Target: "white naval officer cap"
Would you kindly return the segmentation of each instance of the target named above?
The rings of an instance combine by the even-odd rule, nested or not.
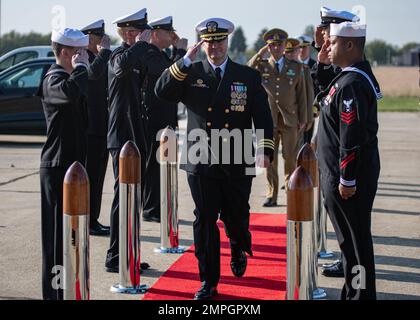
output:
[[[171,16],[167,16],[167,17],[156,19],[150,22],[149,21],[149,26],[153,29],[155,30],[160,29],[171,31],[175,31],[175,29],[173,27],[173,17]]]
[[[306,47],[311,45],[313,41],[313,38],[307,35],[302,35],[296,38],[301,42],[301,47]]]
[[[147,10],[148,9],[144,8],[139,11],[124,16],[116,19],[111,23],[115,24],[119,27],[133,27],[139,29],[150,29],[150,26],[148,25],[147,14]]]
[[[209,18],[211,19],[206,19],[200,22],[196,26],[196,30],[202,40],[209,41],[221,41],[227,38],[235,29],[235,27],[233,23],[225,19],[221,18]]]
[[[65,46],[79,48],[83,48],[88,46],[89,44],[89,36],[76,29],[67,28],[62,31],[53,30],[52,32],[51,39],[52,42],[60,44]]]
[[[105,33],[105,23],[103,19],[101,19],[99,20],[94,22],[80,29],[84,34],[92,34],[100,36],[103,36]]]
[[[355,22],[359,22],[360,18],[356,15],[350,12],[346,11],[340,11],[331,9],[324,6],[322,7],[321,8],[321,26],[325,27],[332,23],[339,23],[347,21]]]
[[[345,37],[354,37],[352,38],[361,37],[366,37],[367,27],[366,25],[363,25],[352,22],[343,22],[339,24],[330,24],[330,36]]]

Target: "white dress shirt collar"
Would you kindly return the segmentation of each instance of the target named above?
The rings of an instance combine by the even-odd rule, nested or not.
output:
[[[209,59],[208,61],[209,63],[215,72],[216,68],[220,68],[221,70],[221,76],[223,77],[225,73],[226,68],[228,60],[228,59],[227,57],[224,63],[223,63],[219,66],[214,65]]]

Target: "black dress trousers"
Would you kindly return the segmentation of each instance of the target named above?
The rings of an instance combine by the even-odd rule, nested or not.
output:
[[[58,288],[57,283],[53,284],[53,280],[60,274],[53,274],[53,267],[63,267],[63,184],[66,170],[62,168],[40,168],[41,199],[41,234],[42,256],[42,291],[44,300],[63,300],[63,292],[62,288]],[[63,285],[61,278],[61,285]]]
[[[107,146],[107,136],[101,137],[102,136],[88,135],[88,142],[86,166],[90,182],[90,225],[97,223],[100,215],[104,182],[108,163],[109,154]]]
[[[358,180],[357,191],[356,195],[348,200],[341,199],[338,189],[338,184],[331,183],[328,178],[322,177],[322,189],[324,196],[324,203],[334,228],[340,247],[342,254],[345,282],[341,296],[341,300],[376,300],[376,284],[374,252],[371,230],[371,213],[377,189],[377,183],[379,175],[379,171],[373,170]],[[358,280],[360,278],[362,282]]]
[[[160,141],[156,141],[156,136],[158,131],[154,130],[150,130],[149,135],[150,146],[149,147],[146,161],[145,180],[144,191],[143,189],[144,203],[143,214],[148,217],[152,216],[160,218],[161,214],[160,209],[160,165],[156,156],[157,152],[160,147]]]
[[[249,200],[252,183],[252,177],[235,178],[215,179],[200,175],[188,174],[188,181],[196,208],[194,212],[196,218],[194,224],[194,232],[195,254],[198,260],[201,281],[206,283],[213,287],[217,286],[220,279],[220,235],[217,223],[219,217],[224,223],[226,234],[230,240],[230,244],[232,248],[240,249],[252,255],[251,234],[249,231],[249,223],[250,213]]]

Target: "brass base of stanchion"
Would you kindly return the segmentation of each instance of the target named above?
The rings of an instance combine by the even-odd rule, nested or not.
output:
[[[155,254],[156,253],[163,254],[181,254],[185,253],[186,249],[185,247],[169,248],[164,248],[161,247],[159,248],[154,249]]]
[[[328,251],[326,252],[320,252],[318,255],[319,258],[322,259],[329,259],[334,257],[334,253]]]
[[[112,286],[110,290],[112,293],[121,294],[133,295],[138,294],[142,294],[146,293],[149,289],[150,288],[146,285],[141,285],[137,287],[127,288],[120,286],[122,285],[117,284],[117,285]]]
[[[327,296],[327,294],[325,290],[320,288],[316,289],[313,293],[313,300],[318,300],[325,299]]]

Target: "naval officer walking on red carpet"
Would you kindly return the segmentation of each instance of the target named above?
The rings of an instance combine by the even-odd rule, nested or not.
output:
[[[195,295],[195,300],[211,300],[217,293],[217,288],[220,278],[220,237],[217,221],[219,217],[224,222],[225,230],[230,242],[232,256],[231,267],[233,274],[237,277],[242,277],[245,273],[247,265],[247,253],[252,256],[251,234],[249,230],[249,199],[253,176],[248,174],[252,166],[255,170],[255,158],[251,156],[253,164],[249,164],[242,153],[235,155],[235,147],[242,146],[244,150],[253,148],[252,139],[247,139],[245,131],[252,132],[253,124],[255,129],[264,131],[259,140],[257,152],[257,166],[266,168],[272,160],[274,147],[273,136],[273,124],[267,95],[262,85],[260,73],[248,67],[234,63],[228,56],[228,36],[234,31],[234,25],[225,19],[214,18],[205,20],[197,25],[196,29],[202,40],[187,52],[186,56],[167,69],[157,82],[156,89],[157,96],[167,101],[184,103],[188,109],[188,121],[187,136],[189,137],[184,155],[188,155],[187,159],[183,156],[181,168],[188,172],[188,181],[196,208],[194,227],[195,254],[198,260],[202,287]],[[207,57],[202,61],[194,62],[198,51],[202,45]],[[213,136],[221,130],[225,130],[229,137]],[[197,156],[197,147],[202,161],[192,161],[192,155]],[[204,133],[204,139],[195,139],[194,135]],[[229,136],[235,131],[240,135],[239,139]],[[227,154],[231,155],[230,162],[222,161]],[[206,154],[211,156],[211,163],[207,162]],[[205,140],[204,149],[199,147]],[[239,155],[242,161],[236,161]]]

